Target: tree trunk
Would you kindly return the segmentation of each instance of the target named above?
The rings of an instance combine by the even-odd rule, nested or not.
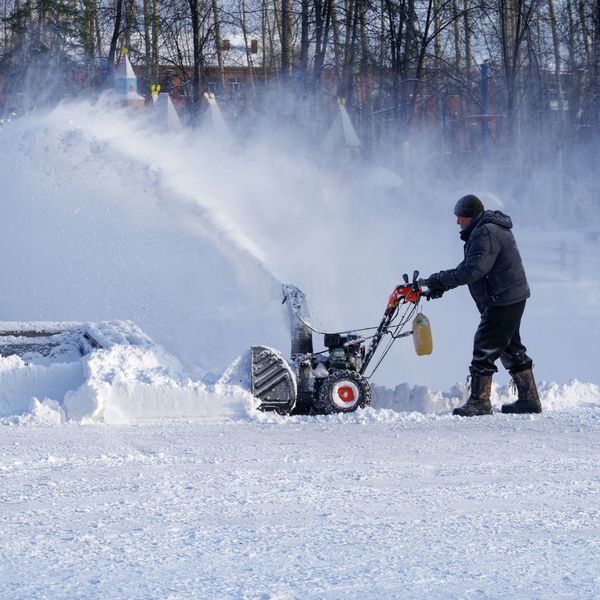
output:
[[[246,23],[246,13],[245,0],[240,0],[240,8],[242,31],[244,42],[247,65],[249,70],[250,80],[253,97],[257,96],[254,83],[254,77],[253,64],[251,55],[249,47]]]
[[[437,79],[442,66],[442,50],[441,27],[441,4],[440,0],[434,0],[434,58],[435,56],[434,65],[436,72],[435,78]]]
[[[384,67],[386,52],[386,27],[385,0],[381,0],[380,5],[380,36],[379,43],[380,47],[379,52],[379,66],[382,73]]]
[[[85,57],[87,61],[93,61],[95,54],[96,45],[95,40],[95,32],[96,10],[95,0],[85,0],[83,5],[84,7],[84,13],[82,39]]]
[[[151,27],[152,14],[150,0],[143,0],[143,16],[144,38],[145,57],[146,69],[146,78],[149,85],[155,84],[156,82],[153,77],[152,68],[152,50]]]
[[[269,51],[268,60],[268,65],[269,69],[274,69],[276,62],[275,57],[273,28],[269,17],[268,8],[268,0],[262,0],[263,4],[263,30],[262,34],[263,44],[263,52],[264,72],[266,78],[267,72],[267,67],[266,52],[267,46]]]
[[[282,76],[285,80],[289,76],[291,68],[291,43],[292,25],[291,4],[291,0],[282,0],[281,21],[281,68]]]
[[[274,14],[274,18],[278,36],[281,41],[282,35],[281,11],[279,0],[273,0]]]
[[[310,42],[309,37],[309,13],[310,5],[309,0],[301,0],[301,29],[300,52],[300,56],[299,67],[302,75],[302,80],[306,81],[308,71],[309,55],[309,46]]]
[[[348,11],[346,19],[346,29],[345,52],[342,73],[342,81],[339,96],[352,100],[355,55],[355,51],[357,42],[358,30],[359,8],[354,0],[349,0]],[[355,0],[360,2],[362,0]]]
[[[463,0],[463,19],[464,37],[465,59],[465,66],[467,79],[471,78],[473,71],[471,44],[471,31],[469,9],[469,0]]]
[[[218,0],[212,0],[212,8],[214,27],[214,33],[216,52],[219,75],[219,86],[221,90],[225,90],[225,76],[223,56],[222,45],[222,41],[220,27],[220,18],[219,13]],[[264,40],[263,42],[263,49],[264,47]]]
[[[548,6],[552,38],[553,42],[554,66],[554,72],[559,114],[559,120],[562,125],[563,119],[563,95],[562,84],[560,75],[561,67],[560,44],[556,15],[554,7],[554,0],[548,0]]]
[[[369,47],[367,33],[367,12],[368,6],[367,1],[361,0],[359,3],[359,13],[360,35],[361,54],[360,71],[365,74],[367,73],[369,65]]]
[[[576,61],[575,38],[575,28],[573,10],[573,0],[566,0],[566,4],[568,20],[568,29],[567,44],[569,55],[569,71],[574,72],[576,68]]]
[[[585,5],[584,0],[580,0],[578,5],[580,25],[581,25],[581,31],[584,45],[586,60],[586,64],[587,68],[591,68],[592,64],[592,52],[591,47],[589,41],[589,33],[587,24],[587,20],[585,12]]]
[[[95,32],[96,46],[98,53],[99,58],[104,55],[103,48],[101,31],[100,26],[99,11],[96,3],[96,8],[94,16],[94,24]]]
[[[345,5],[345,16],[344,25],[345,29],[344,34],[345,35],[344,42],[344,52],[343,61],[344,69],[349,62],[353,44],[353,38],[352,34],[356,0],[346,0]]]
[[[331,3],[327,0],[315,0],[315,52],[313,78],[315,85],[319,85],[321,81],[321,77],[327,48],[331,19]]]
[[[454,65],[457,72],[460,70],[461,64],[461,52],[460,29],[460,17],[459,13],[457,0],[452,0],[453,31],[454,51]]]
[[[109,49],[108,61],[110,66],[114,65],[116,50],[120,33],[121,33],[121,24],[122,16],[123,0],[116,0],[116,11],[113,32]]]
[[[500,12],[499,16],[500,20],[501,42],[502,60],[506,90],[506,116],[509,144],[511,146],[514,140],[515,96],[515,74],[513,69],[515,62],[513,53],[518,51],[514,29],[513,0],[500,0]]]
[[[411,127],[418,97],[420,81],[427,54],[429,35],[432,23],[434,22],[435,16],[433,13],[435,0],[428,0],[428,6],[422,33],[421,44],[416,66],[415,79],[412,96],[408,102],[407,127]]]
[[[334,56],[336,71],[339,72],[342,58],[341,55],[341,47],[340,32],[339,23],[337,15],[337,11],[336,0],[327,0],[330,5],[330,10],[332,29],[333,34],[334,52]]]
[[[158,5],[158,0],[151,0],[152,4],[152,72],[152,76],[155,81],[158,81],[159,77],[158,69],[159,59],[159,28]]]
[[[125,39],[124,41],[125,47],[130,48],[131,44],[131,32],[132,32],[135,19],[135,0],[130,0],[126,13]]]
[[[268,26],[269,22],[267,8],[267,4],[266,0],[261,0],[261,34],[262,52],[262,56],[263,76],[266,82],[268,74],[267,45],[268,33],[269,29]]]
[[[593,120],[596,131],[600,128],[600,0],[595,0],[593,10],[593,23],[594,27],[593,48],[593,83],[592,87],[593,93]]]
[[[413,59],[415,34],[415,30],[414,26],[416,18],[415,11],[415,0],[408,0],[406,6],[406,20],[404,40],[404,47],[400,65],[402,77],[409,79],[408,74],[408,66],[414,64]],[[403,124],[409,124],[412,119],[412,113],[414,106],[412,98],[416,101],[417,87],[412,81],[413,86],[403,85],[400,92],[402,111],[402,118]],[[411,91],[410,87],[414,88]]]
[[[193,91],[192,100],[195,110],[198,110],[200,104],[202,81],[203,60],[201,36],[200,25],[200,7],[199,2],[202,0],[189,0],[193,33]]]

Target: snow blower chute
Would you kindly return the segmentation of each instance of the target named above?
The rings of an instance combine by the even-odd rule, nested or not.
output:
[[[290,317],[291,339],[291,359],[289,363],[277,350],[264,346],[252,346],[251,351],[251,387],[253,395],[260,401],[259,408],[285,414],[327,414],[339,412],[351,412],[370,404],[371,392],[369,381],[395,341],[400,338],[413,335],[416,353],[420,355],[430,354],[432,350],[431,335],[428,319],[417,310],[422,297],[428,297],[418,281],[418,271],[414,271],[411,283],[406,273],[403,277],[404,283],[396,286],[390,297],[382,319],[378,327],[335,333],[318,332],[308,324],[309,316],[304,293],[293,285],[283,285],[283,302],[287,302]],[[313,352],[313,333],[322,334],[326,350]],[[367,371],[384,337],[390,338],[368,375]],[[411,330],[404,330],[412,318]]]

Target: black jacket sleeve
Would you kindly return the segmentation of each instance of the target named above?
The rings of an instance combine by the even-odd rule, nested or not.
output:
[[[472,234],[467,244],[465,258],[455,269],[446,270],[439,273],[439,281],[448,288],[452,288],[475,282],[489,273],[495,262],[500,249],[498,243],[495,243],[487,225],[484,225],[477,228]]]

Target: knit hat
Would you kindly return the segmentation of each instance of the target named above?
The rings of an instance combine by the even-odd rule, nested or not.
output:
[[[480,199],[474,195],[470,194],[462,197],[456,203],[454,210],[454,215],[461,217],[476,217],[484,211],[484,207]]]

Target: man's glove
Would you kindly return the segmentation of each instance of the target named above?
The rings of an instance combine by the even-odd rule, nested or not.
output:
[[[429,299],[437,299],[442,297],[444,293],[450,289],[440,281],[440,273],[435,273],[437,274],[432,274],[428,279],[423,280],[423,284],[428,288],[427,297]]]

